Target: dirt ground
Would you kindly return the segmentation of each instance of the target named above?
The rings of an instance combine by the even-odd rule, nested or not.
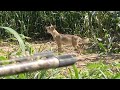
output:
[[[54,52],[56,56],[57,55],[58,55],[57,51],[57,47],[56,43],[52,41],[48,41],[42,42],[35,41],[35,42],[30,43],[34,49],[36,51],[34,52],[48,51],[49,51],[49,50]],[[13,52],[17,50],[18,47],[19,49],[18,45],[9,44],[6,42],[2,42],[4,43],[0,43],[0,56],[8,54],[6,53],[9,52]],[[82,56],[84,56],[84,58],[88,57],[86,58],[88,58],[93,55],[93,56],[97,54],[90,54],[86,53],[86,55],[80,55],[80,54],[76,52],[72,46],[63,46],[63,53],[60,53],[64,55],[65,54],[74,54],[78,57],[82,58]],[[86,67],[84,66],[88,63],[97,62],[100,60],[98,59],[85,59],[86,60],[82,59],[84,60],[80,60],[76,63],[77,67],[81,67],[79,68]],[[108,59],[104,60],[106,64],[107,63],[108,64],[114,62],[120,62],[119,58],[120,56],[115,60],[116,59]]]

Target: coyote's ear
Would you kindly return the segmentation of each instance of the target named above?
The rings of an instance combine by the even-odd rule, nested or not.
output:
[[[44,27],[46,28],[48,26],[45,25]]]
[[[45,29],[48,29],[50,27],[46,26],[45,25]]]
[[[52,24],[49,25],[54,26]]]
[[[47,26],[44,27],[47,28]]]
[[[53,25],[54,28],[56,28],[56,25]]]

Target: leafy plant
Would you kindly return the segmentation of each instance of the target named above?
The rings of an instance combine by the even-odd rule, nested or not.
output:
[[[1,28],[5,29],[6,31],[14,35],[15,39],[16,37],[18,41],[21,49],[24,54],[25,52],[25,45],[23,41],[17,32],[11,28],[7,27],[0,27]]]
[[[74,63],[73,68],[75,75],[76,79],[80,79],[81,78],[77,68]]]

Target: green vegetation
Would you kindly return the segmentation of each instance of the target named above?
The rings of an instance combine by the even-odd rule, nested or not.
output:
[[[73,66],[73,68],[71,67],[67,69],[63,68],[52,69],[46,70],[37,71],[33,72],[18,74],[19,75],[14,75],[2,77],[0,77],[2,79],[10,79],[8,78],[15,79],[120,79],[120,71],[119,73],[120,64],[118,63],[113,63],[109,65],[107,65],[102,62],[99,62],[95,63],[89,63],[85,66],[87,67],[83,69],[76,68],[76,65]]]
[[[8,46],[17,45],[17,49],[16,46],[13,51],[6,51],[0,48],[0,60],[4,60],[9,59],[9,56],[12,55],[18,56],[21,55],[27,51],[31,54],[32,54],[37,51],[36,50],[31,44],[32,43],[28,41],[36,41],[34,40],[42,41],[49,40],[53,37],[46,33],[45,26],[47,25],[54,24],[57,26],[57,30],[61,33],[72,34],[76,34],[82,37],[87,37],[91,39],[92,43],[88,50],[89,53],[107,54],[112,53],[117,53],[117,55],[120,51],[120,38],[119,40],[120,34],[120,12],[118,11],[0,11],[0,47],[4,47],[5,45],[1,46],[3,42],[7,41]],[[37,78],[38,79],[51,79],[56,78],[61,79],[59,78],[76,79],[94,79],[94,78],[98,79],[102,78],[103,79],[108,79],[112,78],[116,79],[120,78],[119,67],[120,66],[119,62],[113,62],[109,64],[104,63],[102,60],[98,60],[98,62],[88,62],[84,69],[78,68],[77,69],[77,65],[70,66],[69,68],[64,67],[64,68],[51,69],[32,72],[9,76],[4,77],[0,77],[1,78],[23,79]],[[40,52],[47,46],[43,45],[44,47],[40,46],[37,52]],[[51,50],[52,48],[51,46],[50,48],[46,48],[47,50]],[[20,49],[18,46],[19,43]]]

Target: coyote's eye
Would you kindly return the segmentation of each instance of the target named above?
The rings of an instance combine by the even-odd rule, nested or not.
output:
[[[52,30],[55,28],[52,26],[49,28]]]
[[[46,29],[50,29],[50,27],[46,27]]]

